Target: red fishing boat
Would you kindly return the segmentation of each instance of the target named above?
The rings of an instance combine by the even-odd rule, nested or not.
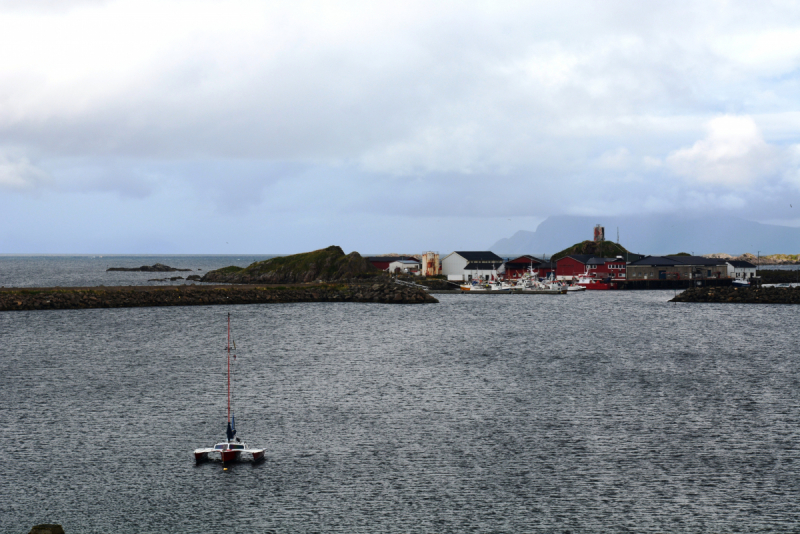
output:
[[[576,285],[583,287],[587,290],[604,290],[617,289],[617,283],[611,278],[598,279],[594,278],[594,274],[591,270],[587,268],[586,272],[579,276]]]
[[[256,462],[264,459],[264,449],[250,448],[240,438],[236,436],[235,417],[231,407],[232,392],[231,367],[231,348],[230,315],[228,313],[227,338],[227,404],[227,418],[226,441],[215,444],[213,448],[201,448],[194,451],[195,460],[198,464],[211,459],[219,460],[224,464],[241,460],[249,460]],[[233,354],[233,360],[235,360],[237,355]]]

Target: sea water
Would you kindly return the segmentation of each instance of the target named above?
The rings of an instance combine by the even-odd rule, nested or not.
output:
[[[68,533],[281,532],[782,532],[800,529],[800,360],[797,349],[800,316],[792,305],[669,304],[673,291],[600,291],[565,295],[438,295],[438,305],[328,303],[0,312],[0,465],[0,533],[26,533],[36,523],[60,522]],[[239,435],[250,444],[267,449],[264,463],[235,465],[225,472],[217,462],[195,466],[192,451],[223,439],[226,419],[226,314],[230,313],[235,344],[234,407]],[[77,284],[60,282],[60,259],[32,257],[11,269],[0,259],[5,285],[90,285],[87,275]],[[193,268],[234,262],[199,258],[185,264]],[[156,257],[137,264],[164,263],[181,267],[175,257]]]

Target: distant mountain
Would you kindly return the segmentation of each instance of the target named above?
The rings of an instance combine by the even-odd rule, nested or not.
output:
[[[766,254],[791,253],[800,252],[800,228],[764,224],[719,214],[694,217],[665,215],[614,217],[552,216],[541,223],[535,231],[519,231],[509,238],[501,239],[489,248],[497,254],[508,256],[517,254],[550,255],[571,245],[593,237],[593,229],[596,224],[604,225],[606,240],[616,241],[619,228],[619,243],[632,252],[654,255],[670,254],[686,252],[698,255],[722,252],[737,255],[747,252]]]

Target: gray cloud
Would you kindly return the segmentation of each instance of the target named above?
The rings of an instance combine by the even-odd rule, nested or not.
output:
[[[146,211],[160,195],[180,194],[223,215],[235,210],[269,210],[308,220],[357,213],[380,217],[439,215],[454,218],[543,217],[554,213],[590,214],[697,209],[744,210],[759,220],[770,216],[773,204],[798,191],[798,68],[800,64],[800,8],[783,3],[724,3],[567,2],[555,4],[415,3],[393,6],[368,3],[343,7],[311,2],[292,5],[241,0],[230,2],[85,1],[60,11],[43,0],[31,13],[15,2],[1,2],[0,45],[13,51],[0,60],[0,145],[19,147],[13,158],[0,161],[0,186],[18,191],[47,187],[56,192],[112,193],[141,202]]]

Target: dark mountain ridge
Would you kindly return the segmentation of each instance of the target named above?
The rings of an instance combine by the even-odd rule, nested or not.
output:
[[[795,253],[800,247],[800,228],[764,224],[722,214],[711,214],[699,216],[659,215],[645,216],[590,217],[561,215],[549,217],[539,225],[535,231],[519,231],[509,238],[501,239],[491,246],[490,250],[501,255],[529,254],[540,255],[545,254],[550,255],[563,249],[571,243],[581,242],[592,238],[594,225],[599,224],[605,227],[607,241],[616,242],[618,228],[620,242],[624,242],[629,251],[643,254],[656,255],[680,251],[687,251],[697,255],[709,254],[722,252],[737,255],[749,252],[762,254]]]

